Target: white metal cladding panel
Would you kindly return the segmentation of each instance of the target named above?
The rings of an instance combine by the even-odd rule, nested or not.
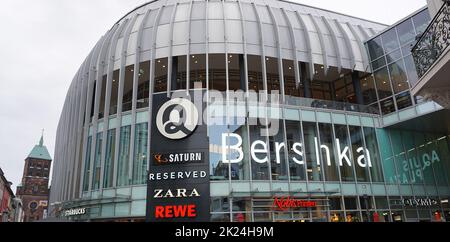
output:
[[[239,7],[237,3],[238,2],[226,2],[224,3],[225,9],[225,14],[226,19],[231,20],[239,20],[241,19]]]
[[[205,43],[206,37],[206,22],[203,20],[196,20],[191,22],[191,42],[192,44],[199,43]]]
[[[153,35],[153,28],[148,28],[143,30],[143,35],[142,40],[143,38],[142,45],[142,52],[144,52],[150,50],[152,46],[152,42],[148,40],[151,40]]]
[[[144,18],[144,15],[142,14],[138,16],[131,32],[133,33],[138,31],[139,28]]]
[[[281,48],[288,49],[293,49],[292,44],[290,30],[286,25],[286,27],[282,26],[284,27],[279,27],[279,31],[280,41]]]
[[[263,39],[265,46],[276,47],[276,37],[274,28],[272,24],[264,24],[262,25],[262,29],[264,40]]]
[[[166,23],[168,24],[161,25],[157,27],[156,42],[156,48],[160,48],[169,46],[170,42],[170,36],[171,38],[170,29],[170,24]]]
[[[246,37],[247,43],[250,44],[260,45],[260,34],[258,24],[257,22],[250,22],[247,21],[246,20],[245,25],[246,32],[244,33]]]
[[[188,3],[178,4],[175,16],[175,22],[182,21],[187,21],[189,18],[190,14],[189,9],[190,11],[190,4]]]
[[[209,20],[208,26],[209,32],[209,42],[213,42],[211,43],[218,42],[223,43],[225,42],[224,35],[224,21],[222,20]]]
[[[131,34],[129,38],[127,50],[127,55],[132,55],[136,53],[136,51],[137,45],[136,47],[137,41],[137,37],[138,33],[136,32],[135,32]]]
[[[186,21],[182,21],[184,22],[178,22],[174,23],[173,30],[173,45],[180,45],[185,44],[189,42],[189,32],[188,34],[189,28],[189,23]],[[195,31],[197,30],[192,30]]]
[[[226,24],[226,26],[227,32],[226,30],[227,41],[230,43],[242,43],[243,41],[243,35],[242,24],[240,20],[228,20]]]
[[[243,3],[242,6],[242,7],[244,14],[244,19],[247,21],[257,21],[257,17],[255,13],[252,5],[247,3]]]
[[[220,2],[214,2],[210,1],[209,4],[208,9],[208,13],[209,19],[223,19],[223,14],[222,3]]]
[[[191,19],[193,20],[204,19],[202,20],[206,19],[206,12],[205,10],[206,6],[206,2],[204,1],[197,1],[193,3],[193,6]]]

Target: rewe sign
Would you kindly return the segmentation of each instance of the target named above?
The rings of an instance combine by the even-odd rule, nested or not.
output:
[[[234,164],[242,162],[244,158],[244,155],[242,147],[243,143],[243,139],[240,135],[232,133],[231,134],[225,133],[222,136],[222,155],[223,163],[229,163]],[[303,159],[293,158],[294,163],[301,165],[305,164],[304,154],[303,151],[304,147],[302,143],[298,142],[292,144],[292,147],[286,147],[284,142],[274,142],[274,148],[276,155],[276,163],[281,164],[281,151],[286,148],[293,151],[297,155]],[[262,164],[266,163],[270,160],[267,155],[269,150],[268,145],[265,141],[257,140],[251,144],[250,151],[252,159],[254,162]],[[347,165],[351,167],[352,163],[350,159],[350,148],[347,146],[342,146],[339,139],[336,139],[335,155],[336,153],[339,166]],[[317,164],[320,167],[320,153],[321,151],[325,153],[324,161],[324,165],[332,166],[332,162],[330,154],[334,151],[325,145],[319,145],[318,137],[314,138],[315,153]],[[359,146],[356,151],[358,155],[356,164],[363,168],[372,167],[372,164],[369,150]],[[229,159],[228,156],[229,150],[234,154],[237,152],[239,154],[237,158]],[[258,156],[264,155],[266,154],[265,158],[258,158]]]

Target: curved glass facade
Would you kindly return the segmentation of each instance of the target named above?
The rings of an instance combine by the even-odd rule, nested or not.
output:
[[[101,39],[87,59],[72,83],[59,126],[50,202],[56,211],[85,207],[86,213],[68,217],[74,220],[141,221],[145,219],[148,199],[147,181],[152,169],[155,152],[151,144],[166,142],[150,138],[159,129],[151,124],[160,108],[155,105],[155,97],[200,91],[207,108],[202,117],[207,132],[193,131],[208,139],[209,193],[210,221],[326,221],[330,222],[357,221],[383,222],[437,220],[450,212],[448,203],[450,181],[449,136],[446,132],[426,132],[385,125],[383,115],[400,110],[402,95],[410,90],[400,85],[411,79],[407,61],[401,53],[394,58],[395,53],[408,44],[414,31],[421,28],[411,19],[412,30],[407,22],[367,42],[367,52],[363,41],[388,26],[282,1],[269,1],[263,5],[250,1],[180,1],[173,5],[156,1],[140,7],[123,18]],[[402,104],[407,107],[415,104],[409,94]],[[299,202],[302,206],[285,208],[290,201]],[[196,146],[180,139],[180,147]],[[72,169],[74,176],[66,177],[65,172]],[[396,99],[392,107],[384,103]]]

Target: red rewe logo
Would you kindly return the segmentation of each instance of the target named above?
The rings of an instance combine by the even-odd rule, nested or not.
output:
[[[288,197],[284,197],[280,198],[276,197],[274,201],[273,208],[279,210],[286,211],[290,209],[299,208],[308,208],[317,207],[317,202],[307,201],[303,200],[293,199],[289,196]]]
[[[193,218],[197,217],[196,207],[197,206],[192,204],[190,205],[176,205],[160,206],[156,206],[155,209],[155,217],[156,219],[175,218]]]

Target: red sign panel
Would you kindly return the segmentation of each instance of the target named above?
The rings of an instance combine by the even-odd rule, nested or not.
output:
[[[317,202],[304,200],[294,199],[289,196],[287,197],[282,197],[280,198],[276,197],[274,201],[273,208],[276,209],[284,211],[291,209],[300,208],[308,208],[317,207]]]

